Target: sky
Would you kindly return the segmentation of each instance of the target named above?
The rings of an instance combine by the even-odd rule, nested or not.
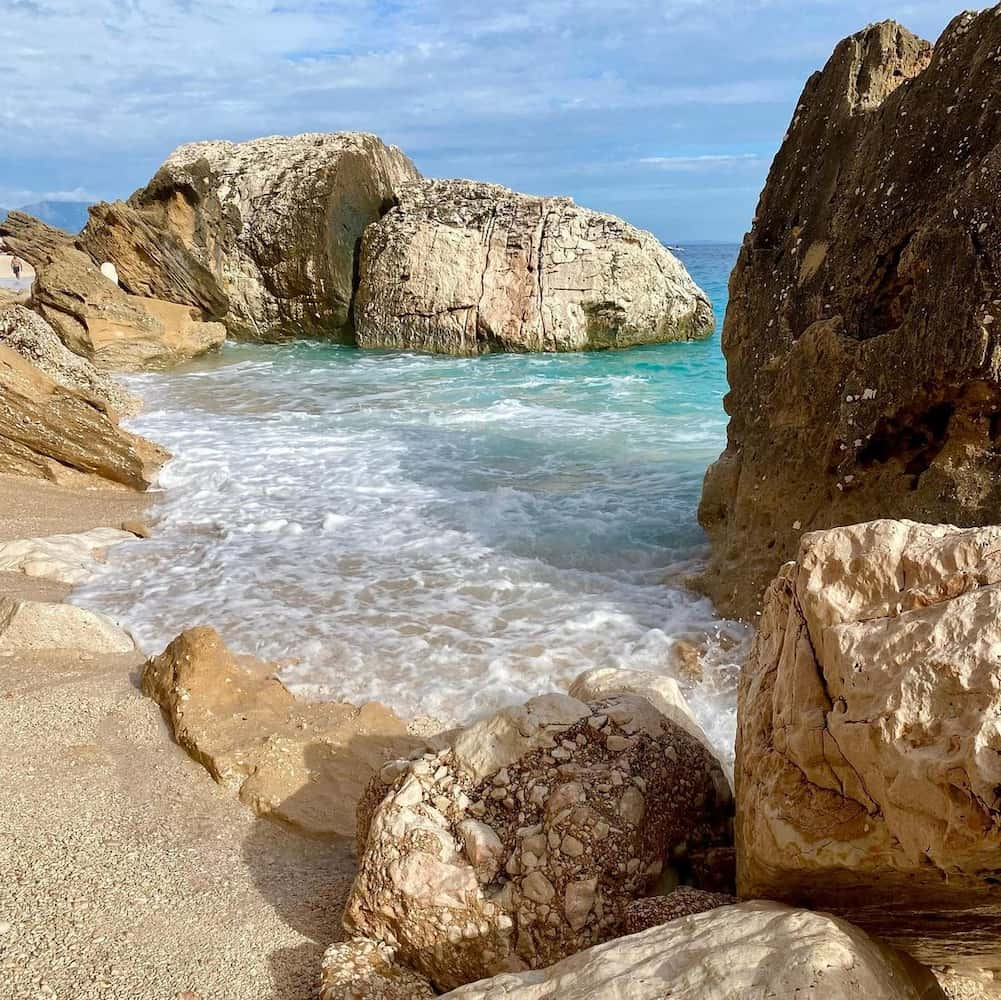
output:
[[[569,194],[585,206],[619,215],[669,241],[738,241],[749,226],[765,176],[809,74],[823,65],[837,41],[872,21],[893,17],[932,41],[961,9],[958,3],[917,0],[322,0],[4,0],[0,15],[4,83],[0,91],[0,205],[10,207],[42,200],[96,200],[123,197],[145,184],[168,153],[185,141],[318,131],[365,130],[403,148],[427,176],[482,178],[538,195]]]

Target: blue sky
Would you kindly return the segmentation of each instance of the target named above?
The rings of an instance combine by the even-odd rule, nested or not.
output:
[[[403,147],[428,176],[464,176],[500,182],[536,194],[571,194],[583,205],[618,214],[670,241],[739,239],[750,223],[761,185],[808,74],[824,64],[837,40],[872,21],[892,17],[932,40],[961,8],[957,3],[887,0],[421,0],[5,0],[0,13],[0,48],[4,53],[4,83],[0,100],[0,206],[44,200],[124,197],[147,180],[170,150],[184,141],[310,131],[367,130]]]

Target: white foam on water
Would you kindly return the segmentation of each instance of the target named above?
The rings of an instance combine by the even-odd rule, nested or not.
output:
[[[120,547],[76,599],[122,619],[147,652],[157,652],[184,628],[211,623],[235,649],[293,663],[282,675],[291,688],[315,698],[383,701],[400,712],[461,719],[562,686],[586,669],[602,665],[673,673],[677,640],[702,638],[708,645],[701,684],[681,676],[699,720],[728,757],[733,744],[736,667],[746,635],[741,626],[717,620],[709,603],[683,587],[684,575],[696,568],[705,544],[694,518],[702,473],[723,443],[718,345],[674,345],[614,355],[491,358],[471,361],[298,345],[291,347],[228,347],[220,358],[179,373],[134,377],[129,386],[145,395],[148,408],[133,426],[174,453],[161,475],[153,539]]]

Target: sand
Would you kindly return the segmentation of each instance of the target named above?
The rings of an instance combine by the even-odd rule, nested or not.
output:
[[[137,690],[138,655],[91,659],[69,651],[58,655],[0,658],[0,998],[10,1000],[44,997],[193,1000],[296,1000],[314,997],[324,945],[335,939],[354,865],[348,849],[307,840],[252,815],[174,744],[158,709]],[[0,477],[0,539],[78,531],[143,518],[145,500],[128,493],[71,491],[31,480]],[[65,588],[3,573],[0,592],[31,599],[61,599]]]

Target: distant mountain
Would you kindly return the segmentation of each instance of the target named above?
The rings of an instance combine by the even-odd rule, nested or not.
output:
[[[84,227],[88,218],[88,203],[84,202],[64,201],[45,201],[23,206],[18,209],[34,216],[51,225],[65,230],[72,233],[77,233]],[[7,209],[0,209],[0,217],[6,213]]]

